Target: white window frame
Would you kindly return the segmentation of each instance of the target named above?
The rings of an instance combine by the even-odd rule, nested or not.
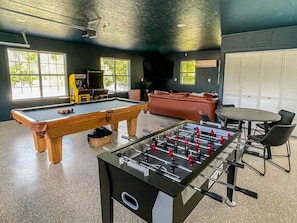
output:
[[[109,89],[109,92],[123,92],[131,90],[131,80],[130,61],[129,59],[125,59],[106,57],[101,57],[100,60],[100,64],[101,70],[103,70],[104,83],[104,87]],[[108,72],[108,68],[104,67],[103,63],[102,65],[102,60],[108,60],[113,61],[113,69],[116,73],[116,61],[126,61],[127,63],[128,68],[127,69],[127,74],[125,75],[123,75],[115,73],[110,73]],[[126,76],[128,77],[127,82],[127,89],[122,90],[117,88],[117,77],[119,76]],[[114,80],[114,82],[110,89],[107,85],[105,85],[106,78],[109,78],[107,77],[112,77]]]
[[[182,60],[184,61],[180,61],[180,84],[183,85],[195,85],[196,83],[196,65],[195,60]],[[189,72],[190,71],[184,72],[182,70],[182,64],[185,62],[193,62],[194,66],[194,70]],[[184,74],[186,74],[186,73],[190,74],[194,74],[193,75],[194,78],[193,83],[185,83],[183,82],[184,78]]]
[[[47,98],[63,96],[67,95],[68,85],[68,81],[66,67],[66,53],[29,50],[20,49],[14,48],[7,48],[8,60],[8,68],[10,77],[12,97],[12,101],[19,100],[23,100],[43,98]],[[36,61],[29,61],[21,60],[19,56],[16,60],[10,60],[9,52],[15,52],[19,54],[24,54],[28,53],[37,54]],[[27,86],[21,81],[16,82],[21,84],[19,87],[13,86],[12,79],[13,77],[21,79],[25,77],[30,78],[32,82],[32,85]],[[49,54],[45,57],[50,57],[50,55],[55,54],[60,56],[60,60],[56,60],[56,62],[50,61],[46,62],[40,57],[44,54]],[[24,70],[19,69],[19,73],[15,72],[11,74],[12,64],[15,66],[23,67]],[[34,83],[38,84],[35,87],[33,83],[34,79],[31,77],[35,77],[39,80]],[[46,93],[46,89],[48,89],[48,93]]]

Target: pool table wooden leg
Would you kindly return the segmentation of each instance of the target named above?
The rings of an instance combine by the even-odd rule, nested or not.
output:
[[[32,131],[35,147],[36,151],[39,152],[44,152],[46,149],[46,143],[44,137],[40,137],[37,133],[33,131],[33,133]]]
[[[45,139],[48,151],[48,157],[50,162],[54,164],[61,162],[62,158],[62,137],[53,138],[49,138],[46,134],[45,136]]]
[[[137,118],[135,118],[127,120],[128,135],[131,136],[135,136],[136,134],[137,122]]]
[[[114,131],[117,131],[118,129],[118,123],[113,123],[109,125],[112,127],[110,128]]]

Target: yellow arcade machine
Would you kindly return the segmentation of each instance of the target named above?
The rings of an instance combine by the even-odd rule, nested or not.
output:
[[[71,74],[69,77],[69,84],[70,102],[73,103],[79,103],[85,101],[90,101],[91,99],[92,90],[90,89],[89,89],[87,77],[87,74]]]

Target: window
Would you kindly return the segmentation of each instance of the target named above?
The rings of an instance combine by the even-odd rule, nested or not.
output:
[[[36,51],[8,49],[8,55],[10,78],[11,82],[12,96],[12,100],[21,99],[38,98],[60,96],[66,94],[66,83],[67,77],[65,69],[65,54],[57,53],[38,52]]]
[[[181,61],[180,66],[180,82],[181,84],[190,85],[194,85],[195,83],[196,75],[195,60],[191,60],[193,61]]]
[[[129,60],[125,60],[110,58],[101,58],[101,68],[104,72],[103,74],[104,78],[103,83],[104,81],[104,88],[109,89],[110,92],[113,92],[126,91],[130,90],[130,62]]]

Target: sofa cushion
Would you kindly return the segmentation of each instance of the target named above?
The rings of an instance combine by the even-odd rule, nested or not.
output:
[[[210,97],[199,96],[184,92],[180,93],[164,94],[148,94],[149,98],[149,109],[150,113],[154,114],[158,114],[182,119],[187,119],[196,121],[200,121],[200,117],[199,113],[200,111],[206,114],[210,117],[211,121],[215,121],[215,112],[217,101]]]

